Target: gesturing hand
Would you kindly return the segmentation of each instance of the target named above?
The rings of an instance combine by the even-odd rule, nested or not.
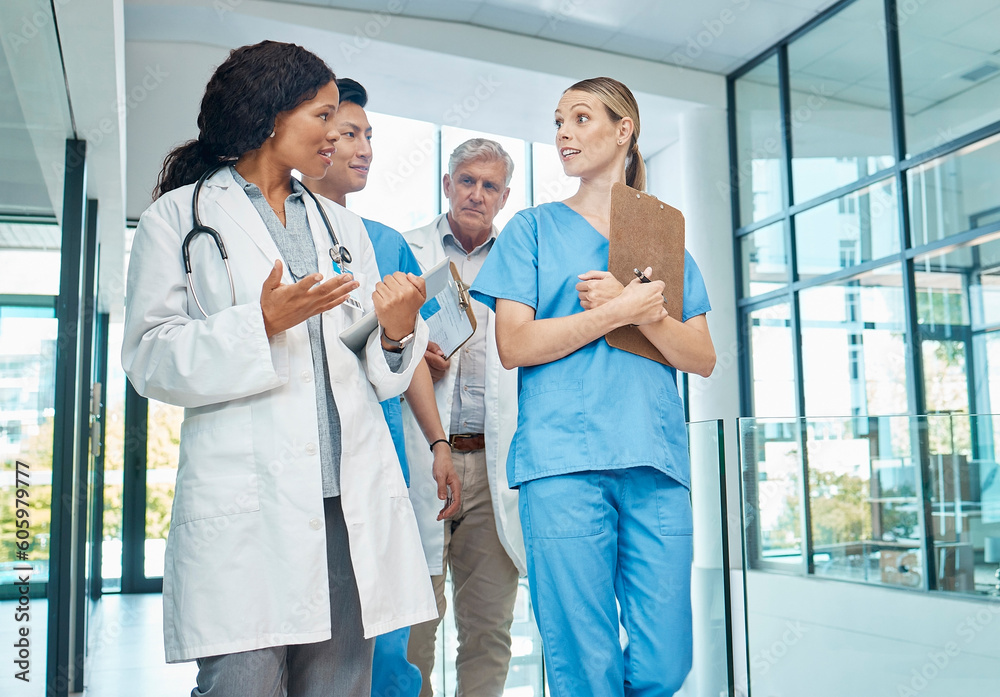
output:
[[[439,345],[434,342],[429,341],[425,353],[424,357],[431,375],[433,382],[438,382],[444,377],[450,365],[450,361],[445,356]]]
[[[387,337],[393,340],[399,340],[412,332],[416,321],[416,315],[426,298],[425,281],[412,273],[397,272],[377,283],[372,297],[377,318]]]
[[[281,260],[276,260],[274,266],[263,284],[260,300],[266,334],[268,338],[297,325],[311,317],[334,308],[345,301],[349,293],[361,285],[349,274],[342,274],[323,281],[322,275],[318,273],[308,275],[292,285],[281,284],[283,266]]]
[[[617,297],[621,294],[624,288],[620,282],[608,271],[592,270],[578,276],[581,281],[576,287],[581,305],[585,310],[596,308]]]

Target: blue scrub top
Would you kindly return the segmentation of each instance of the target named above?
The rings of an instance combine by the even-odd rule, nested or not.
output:
[[[684,416],[673,368],[610,346],[603,337],[556,361],[519,369],[518,425],[507,463],[509,481],[513,487],[538,478],[574,472],[652,466],[689,488],[690,472]],[[580,273],[608,268],[609,242],[580,215],[563,203],[551,203],[518,212],[498,237],[472,287],[471,294],[494,310],[496,298],[513,300],[534,308],[536,319],[562,317],[583,311],[575,288]],[[703,278],[693,258],[685,251],[683,321],[711,310]]]
[[[377,222],[362,218],[373,246],[379,272],[383,277],[399,271],[421,275],[421,270],[417,261],[402,235],[393,228]],[[400,397],[394,397],[380,403],[389,428],[407,486],[410,482],[408,463],[406,458]]]

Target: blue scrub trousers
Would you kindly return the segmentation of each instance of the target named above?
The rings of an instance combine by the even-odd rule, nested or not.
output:
[[[418,697],[421,686],[421,675],[419,669],[407,660],[407,653],[410,631],[408,626],[389,633],[377,636],[375,642],[371,689],[371,697]]]
[[[552,697],[599,695],[603,697],[668,697],[678,691],[690,670],[692,659],[692,620],[690,585],[693,549],[691,504],[688,490],[666,475],[648,466],[560,475],[528,481],[520,487],[519,502],[534,612],[542,638],[549,686]],[[620,621],[630,639],[625,649],[621,649],[617,600],[621,607]]]

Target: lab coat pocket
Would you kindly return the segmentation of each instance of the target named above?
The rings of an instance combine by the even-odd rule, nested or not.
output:
[[[251,408],[246,406],[195,415],[184,420],[181,429],[179,464],[172,515],[172,527],[196,520],[257,511],[260,507],[257,472],[255,462]]]

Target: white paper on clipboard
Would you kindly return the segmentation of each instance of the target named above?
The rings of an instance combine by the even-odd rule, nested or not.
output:
[[[467,289],[460,287],[458,278],[450,277],[446,288],[437,298],[440,308],[437,312],[426,319],[430,339],[440,347],[446,358],[450,358],[475,332],[474,316],[468,309],[468,298]]]
[[[352,351],[359,354],[364,351],[369,336],[378,326],[378,320],[373,310],[340,333],[340,338]],[[421,276],[425,283],[426,295],[427,299],[438,296],[448,285],[451,279],[450,262],[447,258],[437,264]]]

